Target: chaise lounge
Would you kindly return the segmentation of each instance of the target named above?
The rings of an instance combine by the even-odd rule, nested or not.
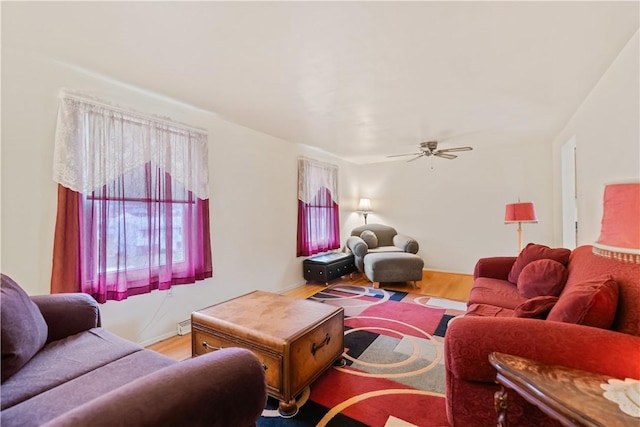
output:
[[[18,426],[170,426],[255,426],[266,402],[266,386],[263,366],[252,352],[237,348],[229,348],[179,362],[120,338],[100,328],[100,314],[97,303],[87,294],[56,294],[29,297],[10,277],[1,274],[2,382],[0,389],[1,412],[0,423],[3,427]]]

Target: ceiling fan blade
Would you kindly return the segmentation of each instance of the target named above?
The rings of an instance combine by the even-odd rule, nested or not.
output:
[[[412,156],[420,156],[424,154],[422,153],[411,153],[407,154],[391,155],[385,156],[389,158],[394,157]]]
[[[419,158],[424,156],[423,152],[422,154],[420,154],[413,158],[407,161],[407,162],[411,162],[417,160]]]
[[[434,153],[435,156],[441,157],[447,159],[454,159],[458,157],[456,155],[448,154],[440,152]]]
[[[474,149],[471,147],[453,147],[455,148],[451,148],[439,150],[437,151],[441,153],[444,152],[453,152],[470,151]]]

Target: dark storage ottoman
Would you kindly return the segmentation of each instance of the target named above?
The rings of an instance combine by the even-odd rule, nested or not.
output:
[[[303,273],[304,277],[307,282],[321,282],[328,286],[328,282],[344,275],[353,273],[356,269],[353,254],[347,253],[340,253],[336,252],[315,256],[304,260],[303,265]]]

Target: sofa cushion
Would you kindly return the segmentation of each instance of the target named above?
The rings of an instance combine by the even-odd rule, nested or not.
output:
[[[3,383],[22,368],[44,345],[47,339],[48,327],[39,309],[19,285],[3,273],[0,277],[1,299],[0,321],[1,325],[1,379]]]
[[[368,247],[369,248],[374,248],[378,247],[378,239],[376,235],[373,231],[369,230],[364,230],[360,235],[360,237],[364,240]]]
[[[0,388],[0,406],[3,411],[7,408],[45,392],[78,377],[82,376],[113,361],[143,350],[140,346],[117,336],[101,328],[94,328],[48,344],[32,358],[26,366],[2,384]]]
[[[378,253],[397,252],[404,252],[402,249],[395,246],[379,246],[377,247],[369,250],[368,253]]]
[[[148,350],[141,350],[99,365],[82,375],[72,375],[66,381],[55,387],[43,391],[30,398],[2,411],[1,416],[2,425],[26,425],[38,426],[75,408],[129,383],[136,379],[152,373],[162,368],[176,364],[177,362],[158,353]]]
[[[616,311],[616,317],[611,329],[620,332],[631,335],[640,336],[640,264],[624,262],[595,255],[592,251],[592,246],[586,245],[573,249],[568,268],[569,274],[565,290],[576,284],[605,273],[611,274],[612,279],[618,284],[618,305]]]
[[[480,317],[509,317],[513,316],[513,310],[502,307],[486,304],[469,304],[466,312],[463,317],[477,316]]]
[[[517,286],[505,280],[486,278],[481,277],[475,280],[469,296],[468,305],[473,304],[483,304],[506,308],[512,310],[521,303],[528,299],[519,294]]]
[[[513,312],[513,317],[532,318],[537,318],[542,319],[546,318],[549,312],[557,302],[559,298],[556,296],[548,296],[544,295],[542,296],[537,296],[529,299],[516,307]]]
[[[567,269],[560,263],[551,259],[541,259],[530,262],[522,270],[517,281],[517,288],[519,293],[527,298],[533,298],[539,296],[558,296],[564,287],[567,277]]]
[[[508,280],[512,283],[517,284],[519,276],[522,271],[530,262],[541,259],[551,259],[561,263],[564,267],[568,263],[571,252],[569,249],[563,248],[551,248],[547,246],[538,244],[530,243],[520,252],[509,273]]]
[[[618,300],[618,285],[608,273],[600,276],[577,283],[565,288],[556,304],[549,313],[547,320],[551,320],[609,329],[615,318]]]

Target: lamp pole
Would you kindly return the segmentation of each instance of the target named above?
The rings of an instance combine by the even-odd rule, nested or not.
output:
[[[522,241],[523,243],[522,236],[522,231],[521,222],[518,222],[518,230],[517,228],[519,243],[519,250],[518,252],[519,254],[522,250]]]

